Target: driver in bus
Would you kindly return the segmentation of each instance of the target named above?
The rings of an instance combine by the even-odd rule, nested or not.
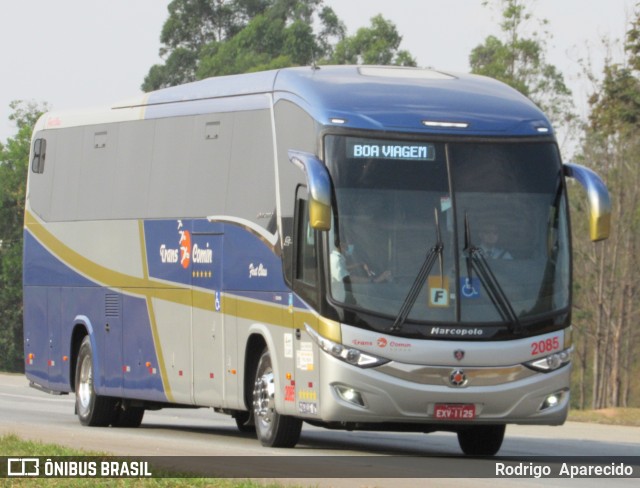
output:
[[[391,280],[391,272],[387,270],[378,275],[366,262],[357,262],[354,258],[354,254],[355,246],[346,239],[340,240],[336,239],[335,246],[330,255],[331,276],[332,282],[338,282],[345,283],[347,279],[351,283],[379,283]]]
[[[508,260],[513,259],[512,255],[505,249],[498,245],[500,237],[496,224],[485,224],[479,232],[480,240],[480,244],[479,246],[484,256],[491,259],[506,259]]]

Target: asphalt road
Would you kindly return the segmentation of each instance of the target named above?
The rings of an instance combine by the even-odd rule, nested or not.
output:
[[[237,470],[236,476],[246,476],[247,462],[275,464],[274,459],[284,466],[308,462],[305,457],[316,459],[314,467],[327,475],[327,479],[313,474],[313,479],[289,479],[284,482],[315,486],[416,486],[417,479],[411,478],[417,457],[441,469],[446,468],[473,477],[473,463],[491,463],[491,470],[497,461],[468,459],[462,455],[455,435],[449,433],[417,434],[330,431],[305,425],[299,443],[295,449],[272,449],[262,447],[253,435],[238,432],[234,421],[228,416],[215,414],[211,409],[169,409],[146,413],[142,426],[136,429],[90,428],[81,426],[74,414],[74,396],[54,396],[29,388],[27,379],[21,375],[0,374],[0,434],[13,433],[27,439],[128,456],[165,456],[169,459],[180,459],[187,463],[203,462],[202,456],[227,456],[224,467]],[[525,465],[534,456],[558,456],[559,462],[572,456],[640,456],[640,428],[568,422],[562,427],[526,426],[509,426],[497,459],[516,457]],[[439,486],[578,486],[592,486],[601,488],[603,480],[530,479],[525,480],[465,479],[439,479]],[[360,469],[357,479],[336,478],[340,470],[340,461],[356,459]],[[607,486],[637,486],[637,479],[604,480]],[[401,479],[368,476],[384,466],[390,476],[396,471]],[[279,479],[284,475],[274,466],[273,475],[261,473],[260,479]]]

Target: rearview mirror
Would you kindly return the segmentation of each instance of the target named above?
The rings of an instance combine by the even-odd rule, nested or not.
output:
[[[313,154],[290,150],[289,153],[289,158],[292,163],[304,171],[306,178],[309,196],[309,223],[313,229],[324,231],[331,229],[331,187],[330,178],[327,169],[321,161]]]
[[[564,166],[564,172],[565,176],[576,179],[586,191],[589,203],[590,211],[590,237],[593,242],[609,238],[610,228],[611,204],[608,189],[600,177],[592,170],[584,166],[573,163],[566,163]]]

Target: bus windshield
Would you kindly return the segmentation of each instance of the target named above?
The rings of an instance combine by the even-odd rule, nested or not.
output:
[[[561,163],[555,142],[522,141],[455,142],[379,139],[329,135],[325,137],[325,157],[335,189],[334,224],[329,236],[330,290],[332,300],[340,305],[395,319],[394,328],[400,328],[404,321],[415,323],[458,323],[518,326],[568,309],[569,303],[570,264],[567,213]]]

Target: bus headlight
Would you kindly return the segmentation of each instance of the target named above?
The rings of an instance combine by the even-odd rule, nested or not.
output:
[[[542,358],[541,358],[525,363],[526,366],[534,370],[544,372],[548,372],[556,370],[570,362],[571,352],[571,348],[569,348]]]
[[[334,342],[321,336],[307,324],[304,325],[307,332],[319,346],[320,348],[334,357],[350,364],[363,368],[375,367],[389,362],[389,360],[372,355],[351,347],[348,347]]]

